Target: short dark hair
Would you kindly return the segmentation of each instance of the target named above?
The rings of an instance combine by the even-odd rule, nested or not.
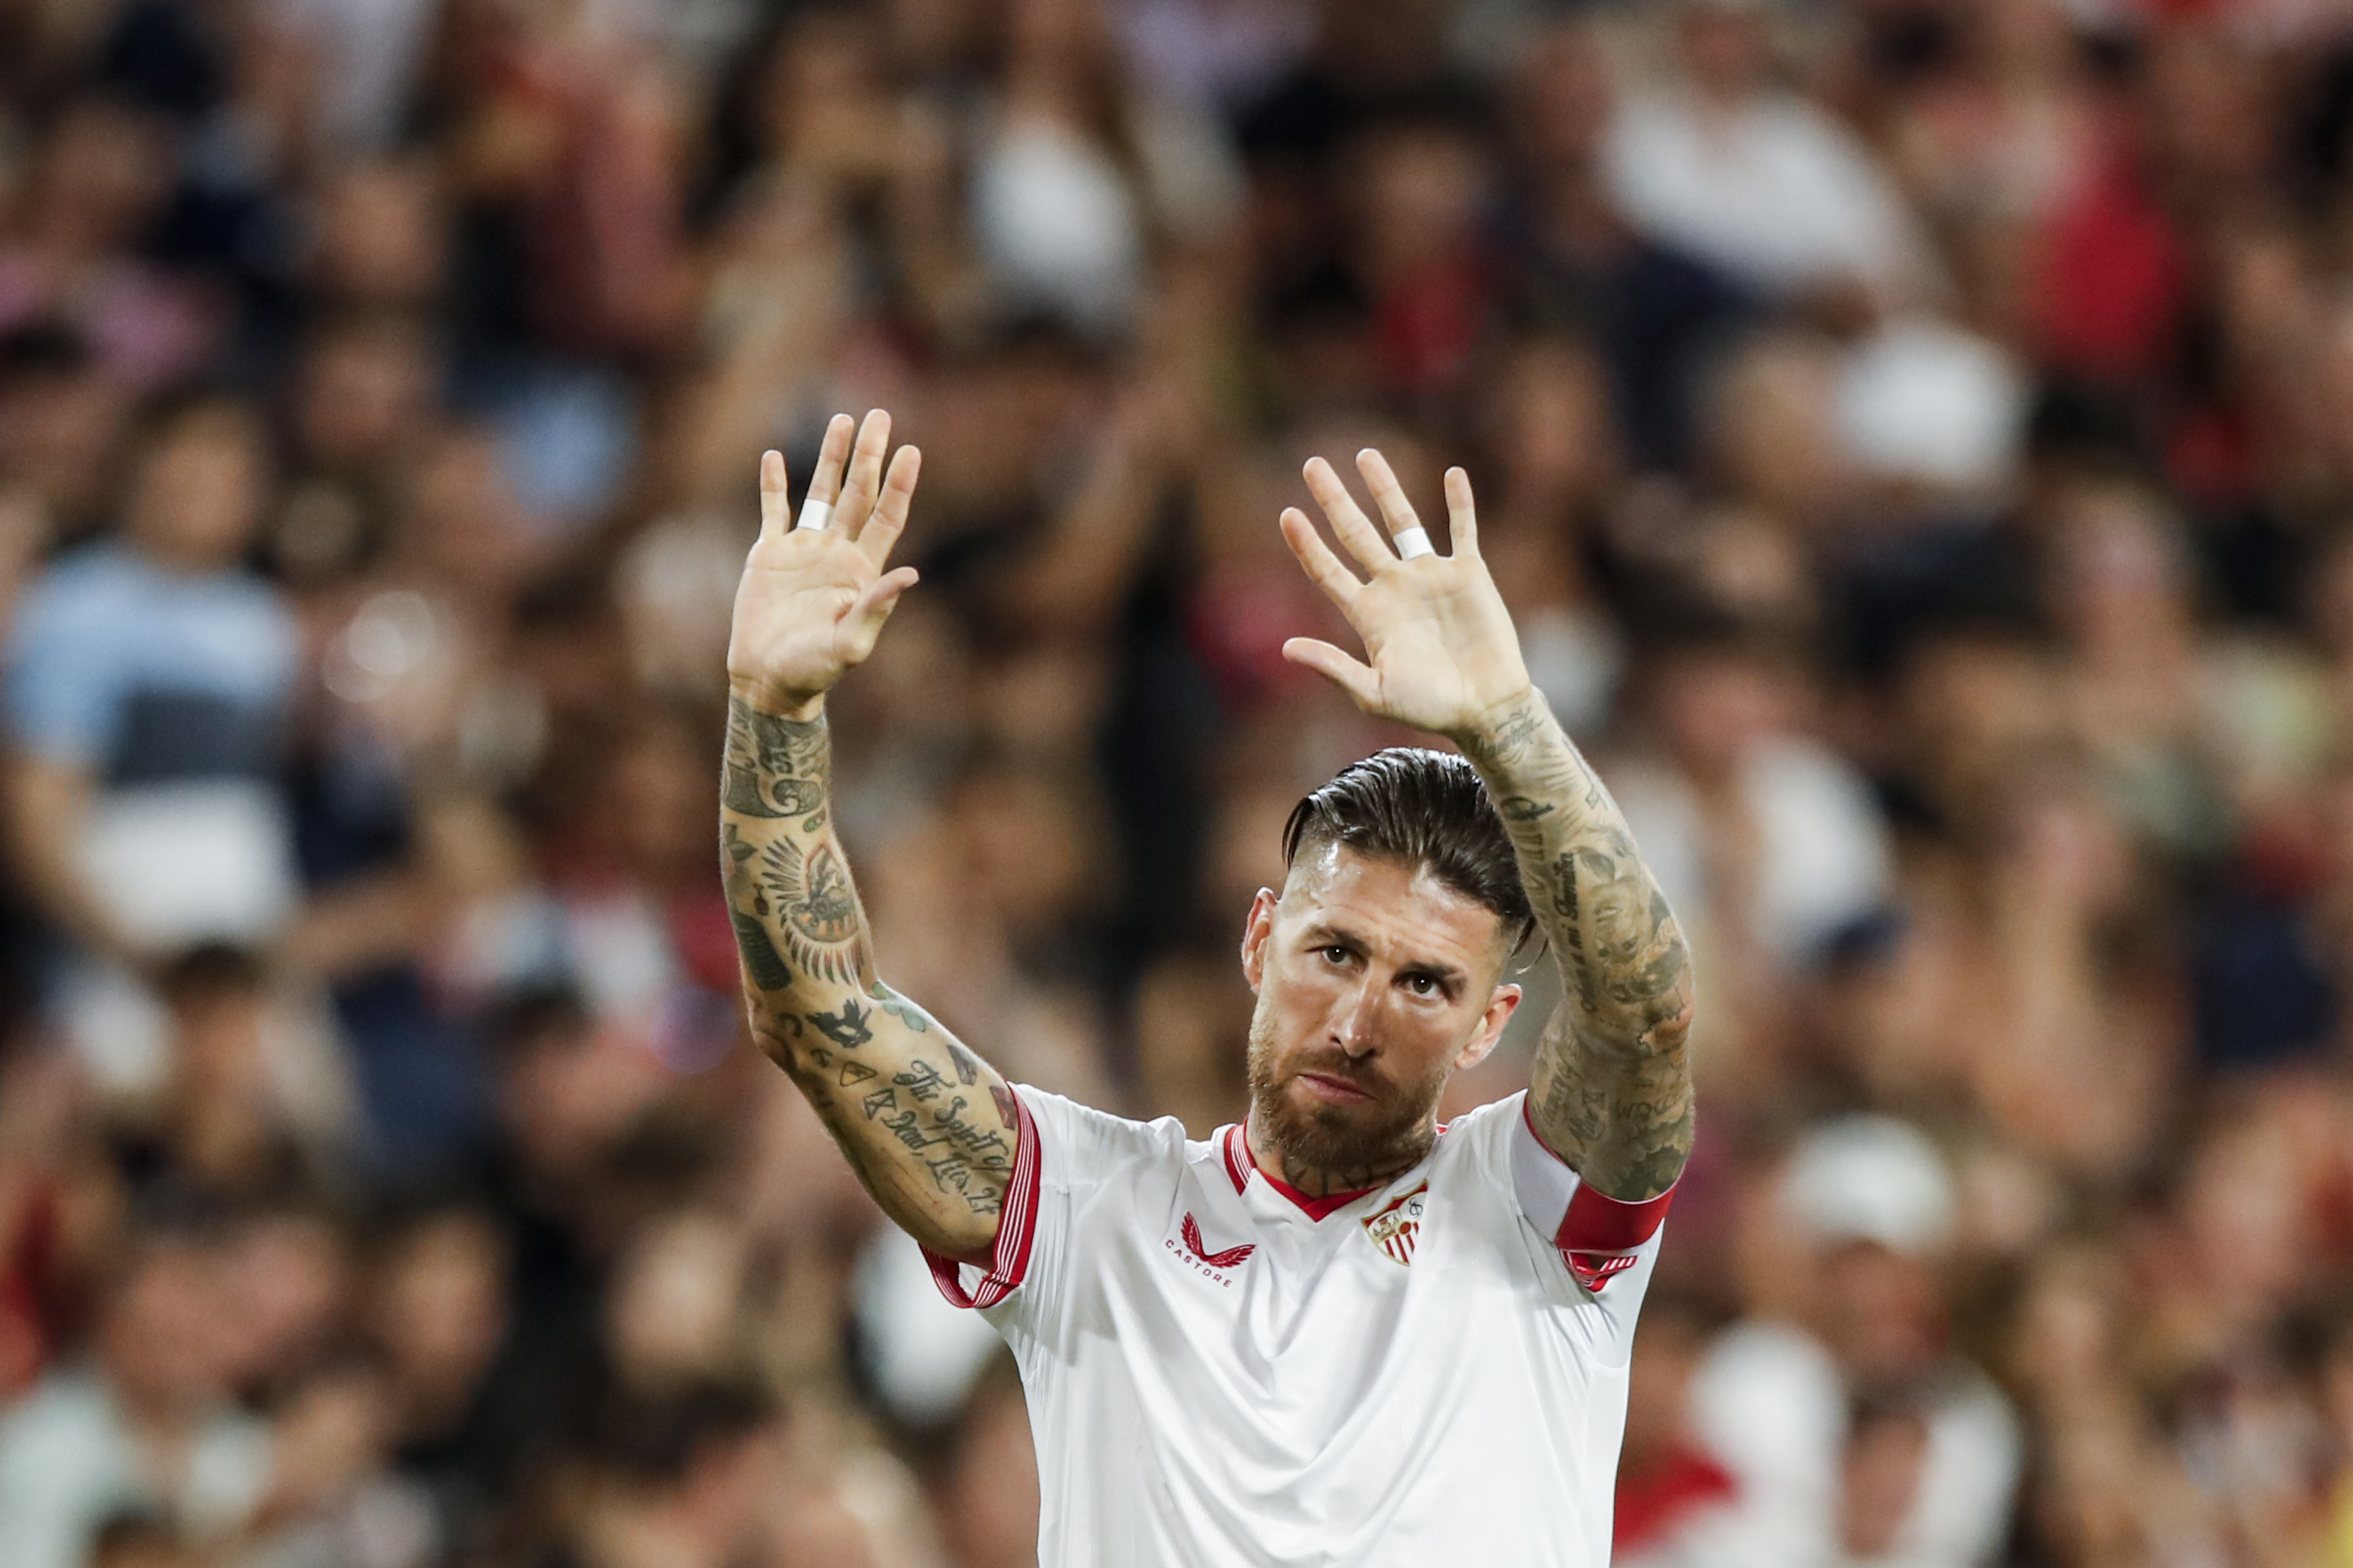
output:
[[[1459,755],[1419,748],[1390,748],[1351,764],[1297,804],[1284,829],[1282,847],[1287,869],[1300,856],[1335,843],[1357,852],[1427,870],[1441,882],[1491,910],[1514,935],[1514,952],[1535,930],[1535,919],[1521,879],[1516,855],[1482,779],[1469,763]]]

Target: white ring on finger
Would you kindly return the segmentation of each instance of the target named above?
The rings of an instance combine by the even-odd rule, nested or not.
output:
[[[823,531],[828,528],[833,510],[833,504],[812,496],[806,499],[798,516],[797,530],[806,531]]]
[[[1398,531],[1393,538],[1400,558],[1406,560],[1435,554],[1435,551],[1423,527],[1416,526]]]

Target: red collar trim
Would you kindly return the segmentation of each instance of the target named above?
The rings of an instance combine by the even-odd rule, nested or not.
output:
[[[1243,1136],[1243,1124],[1235,1124],[1229,1128],[1223,1142],[1224,1163],[1238,1195],[1246,1191],[1248,1172],[1250,1167],[1250,1161]]]
[[[1373,1187],[1318,1197],[1304,1194],[1279,1177],[1258,1166],[1247,1145],[1246,1122],[1231,1127],[1225,1141],[1225,1156],[1228,1172],[1239,1194],[1246,1189],[1249,1173],[1254,1172],[1314,1221],[1318,1221],[1357,1199],[1380,1189]]]

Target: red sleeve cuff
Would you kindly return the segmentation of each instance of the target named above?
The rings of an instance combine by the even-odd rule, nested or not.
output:
[[[1587,1290],[1598,1292],[1609,1278],[1639,1262],[1639,1249],[1656,1235],[1672,1201],[1674,1187],[1652,1198],[1633,1203],[1613,1199],[1577,1177],[1552,1240],[1573,1274]],[[1523,1115],[1529,1139],[1567,1180],[1567,1164],[1536,1136],[1532,1116],[1524,1102]]]
[[[1617,1201],[1581,1181],[1570,1200],[1555,1241],[1573,1274],[1588,1291],[1599,1291],[1610,1277],[1633,1266],[1639,1259],[1639,1248],[1658,1232],[1673,1197],[1674,1187],[1652,1198],[1637,1202]]]
[[[938,1289],[953,1306],[983,1310],[1000,1302],[1024,1281],[1032,1248],[1038,1207],[1039,1139],[1036,1125],[1017,1088],[1011,1091],[1018,1121],[1017,1146],[1012,1174],[1007,1188],[997,1239],[982,1278],[969,1291],[964,1284],[964,1265],[924,1247],[923,1254]]]

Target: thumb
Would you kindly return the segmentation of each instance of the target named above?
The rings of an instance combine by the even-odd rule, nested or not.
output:
[[[836,629],[845,665],[860,664],[871,653],[881,630],[901,595],[920,579],[915,567],[901,566],[881,576],[869,585],[843,616]]]
[[[1373,711],[1377,691],[1378,679],[1372,668],[1328,642],[1304,637],[1292,637],[1283,644],[1282,652],[1284,658],[1320,673],[1345,690],[1361,710]]]

